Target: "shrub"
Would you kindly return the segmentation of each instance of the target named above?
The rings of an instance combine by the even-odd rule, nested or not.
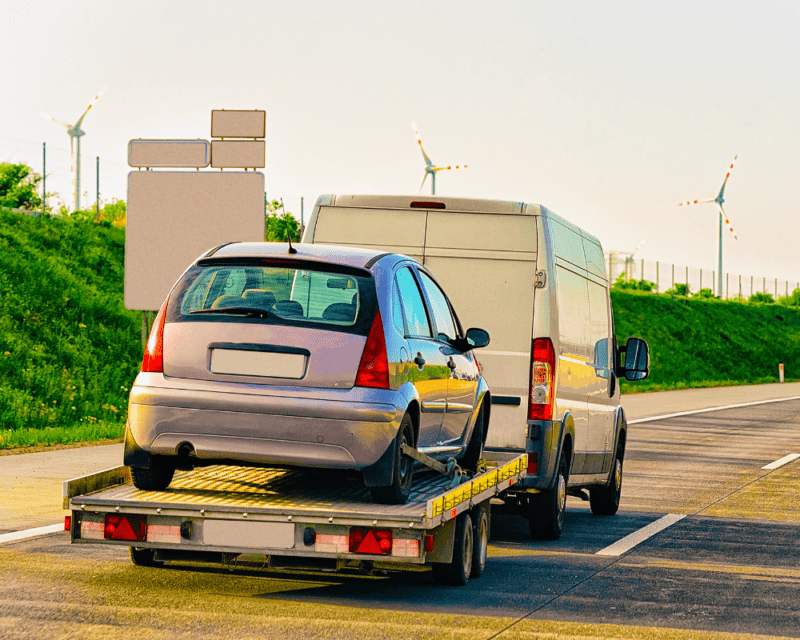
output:
[[[773,304],[775,301],[772,295],[762,292],[756,292],[748,298],[748,302],[753,303]]]
[[[690,285],[683,283],[675,283],[672,289],[665,292],[666,295],[679,296],[683,296],[685,297],[690,295]]]
[[[714,295],[713,291],[709,288],[702,288],[693,296],[700,299],[719,299],[719,297]]]

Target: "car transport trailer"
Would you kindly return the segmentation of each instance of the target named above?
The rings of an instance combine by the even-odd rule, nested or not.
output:
[[[527,455],[487,461],[485,470],[455,486],[452,480],[432,470],[417,470],[409,502],[401,505],[375,505],[360,478],[330,471],[228,466],[212,466],[179,473],[164,491],[141,491],[132,485],[128,467],[118,467],[64,482],[64,507],[72,512],[64,521],[73,543],[129,546],[133,563],[142,566],[159,566],[168,561],[220,563],[229,566],[279,569],[370,572],[432,569],[437,583],[463,585],[471,577],[480,577],[485,565],[489,535],[490,501],[520,482],[527,472]]]

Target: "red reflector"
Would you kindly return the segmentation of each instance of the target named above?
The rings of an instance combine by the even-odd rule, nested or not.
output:
[[[427,201],[414,201],[410,203],[410,208],[440,209],[445,209],[446,207],[445,203],[441,202]]]
[[[64,530],[67,531],[71,531],[71,515],[66,515],[68,516],[65,516],[64,526]]]
[[[389,389],[389,369],[383,325],[379,310],[375,317],[364,347],[359,366],[355,383],[356,387],[365,387]]]
[[[349,539],[349,551],[352,553],[382,555],[387,555],[391,554],[392,548],[392,530],[351,528]]]
[[[529,453],[528,458],[527,471],[528,475],[536,475],[538,468],[538,453]]]
[[[424,535],[424,548],[426,552],[432,552],[434,548],[434,535]]]
[[[142,372],[163,372],[163,334],[168,301],[169,299],[165,300],[154,321],[148,341],[145,348],[142,366]]]
[[[146,516],[140,515],[128,515],[108,514],[105,516],[104,539],[132,541],[142,541],[146,540]]]

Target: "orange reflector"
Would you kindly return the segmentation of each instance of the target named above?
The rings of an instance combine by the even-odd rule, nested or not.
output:
[[[454,519],[456,516],[456,510],[454,507],[451,511],[451,519]]]
[[[392,530],[376,529],[351,528],[350,533],[349,551],[353,553],[379,555],[389,555],[392,551]]]
[[[137,541],[142,541],[146,540],[146,516],[140,515],[133,515],[107,514],[105,517],[104,538],[114,540]]]
[[[64,530],[67,531],[71,531],[71,515],[66,515],[68,516],[65,516],[64,526]]]

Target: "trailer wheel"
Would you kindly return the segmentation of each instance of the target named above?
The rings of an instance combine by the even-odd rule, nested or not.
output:
[[[473,561],[474,553],[472,520],[468,512],[464,512],[456,518],[454,547],[452,561],[448,563],[433,563],[433,570],[434,578],[438,584],[457,586],[462,586],[467,583],[473,570]]]
[[[130,467],[132,481],[135,487],[142,490],[160,491],[166,489],[174,477],[175,467],[154,456],[151,459],[151,465],[149,469],[134,467]]]
[[[392,484],[388,486],[370,487],[373,501],[380,504],[404,504],[410,496],[413,478],[413,470],[414,460],[402,454],[402,443],[414,447],[415,445],[413,423],[410,416],[407,412],[403,418],[395,442],[395,454],[393,460]]]
[[[459,462],[462,469],[473,472],[477,471],[478,464],[483,454],[483,443],[485,430],[484,409],[484,405],[482,404],[478,414],[471,438],[465,453]]]
[[[472,568],[470,574],[470,578],[478,578],[483,574],[486,564],[490,531],[488,514],[486,509],[479,507],[475,509],[475,522],[473,528],[473,551]]]
[[[558,465],[556,481],[554,487],[531,496],[528,515],[530,533],[535,539],[548,540],[555,540],[559,539],[563,531],[566,502],[566,490],[568,474],[566,459],[563,450]]]
[[[609,483],[604,487],[590,489],[590,504],[592,513],[596,515],[609,516],[616,514],[619,507],[621,491],[623,463],[618,449],[614,462],[614,466],[612,476]]]
[[[162,567],[165,562],[156,560],[154,556],[154,549],[150,548],[139,548],[131,546],[130,549],[130,558],[134,565],[142,567]]]

